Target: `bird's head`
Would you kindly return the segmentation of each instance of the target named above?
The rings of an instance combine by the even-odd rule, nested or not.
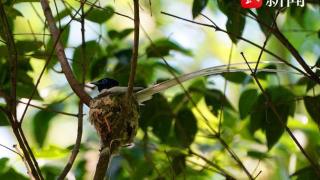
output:
[[[98,91],[100,92],[105,89],[109,89],[116,86],[119,86],[119,82],[113,79],[109,78],[104,78],[99,80],[95,82],[90,83],[98,87]]]

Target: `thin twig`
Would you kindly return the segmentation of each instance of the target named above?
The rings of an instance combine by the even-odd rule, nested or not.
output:
[[[77,156],[78,155],[81,143],[83,128],[83,103],[79,102],[78,108],[79,110],[78,122],[77,135],[75,144],[72,150],[72,152],[69,158],[68,162],[57,179],[59,180],[63,180],[66,176],[72,167]]]
[[[129,102],[129,98],[130,100],[133,92],[134,81],[137,67],[138,56],[139,42],[140,20],[139,9],[139,0],[133,0],[134,8],[134,39],[132,51],[132,55],[130,63],[131,63],[130,74],[128,82],[128,85],[127,98]]]
[[[203,23],[198,22],[181,17],[168,13],[164,12],[160,12],[163,14],[188,22],[199,25],[215,29],[215,31],[220,32],[221,32],[235,36],[237,39],[242,40],[260,49],[263,49],[261,46],[255,43],[254,42],[242,37],[227,31],[221,28],[216,25],[214,25]],[[264,49],[264,52],[265,52],[282,62],[290,67],[294,69],[305,76],[311,79],[309,75],[300,69],[291,64],[287,61],[281,57],[270,51],[266,49]]]
[[[312,70],[306,62],[302,57],[298,51],[289,41],[279,29],[275,21],[273,23],[271,27],[269,26],[260,19],[259,20],[258,16],[251,11],[249,11],[250,14],[255,17],[256,21],[260,24],[261,24],[265,27],[282,43],[284,47],[286,47],[289,52],[294,56],[297,61],[302,67],[309,75],[310,78],[319,84],[320,84],[320,79]]]
[[[57,110],[50,109],[46,107],[43,107],[32,104],[29,104],[30,107],[36,108],[44,111],[57,113],[58,114],[66,115],[67,116],[78,117],[78,114],[74,114],[60,111],[55,111]],[[18,101],[19,103],[27,105],[28,103],[22,101]]]
[[[193,155],[201,159],[211,166],[218,170],[220,174],[224,175],[226,177],[232,177],[234,180],[233,176],[224,169],[217,164],[209,160],[205,157],[195,152],[190,149],[189,150],[189,154]]]
[[[2,144],[0,144],[0,146],[1,146],[6,149],[18,155],[22,158],[24,157],[18,152],[13,149],[10,148]]]
[[[307,153],[299,142],[294,135],[291,130],[285,123],[282,119],[272,102],[268,95],[265,91],[256,75],[253,70],[248,63],[247,65],[251,72],[251,75],[254,79],[262,93],[266,101],[267,105],[271,108],[272,112],[276,115],[276,118],[279,122],[284,129],[285,127],[285,129],[291,138],[298,147],[299,149],[306,158],[310,163],[313,168],[319,177],[320,175],[320,171],[319,167]],[[246,63],[247,61],[243,52],[240,53],[245,61]]]
[[[22,159],[22,160],[24,163],[27,170],[27,174],[28,174],[30,180],[34,180],[35,179],[34,176],[33,177],[31,170],[30,172],[30,168],[28,163],[25,159],[24,156],[20,155]],[[16,149],[17,154],[21,154],[21,152],[17,145],[12,146]]]

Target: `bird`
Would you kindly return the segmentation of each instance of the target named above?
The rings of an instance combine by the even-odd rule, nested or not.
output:
[[[134,95],[138,103],[141,105],[146,101],[150,100],[154,94],[159,93],[184,82],[198,77],[204,76],[215,75],[224,73],[229,72],[247,72],[251,70],[248,68],[237,68],[243,65],[247,65],[247,63],[234,63],[232,64],[215,66],[203,69],[182,75],[146,88],[140,87],[134,87],[133,92],[134,90]],[[107,77],[102,79],[96,82],[90,83],[97,86],[100,93],[97,97],[102,97],[108,94],[120,93],[121,94],[127,92],[127,87],[123,86],[119,86],[119,82],[113,79]],[[264,72],[276,72],[291,73],[295,72],[289,72],[286,70],[261,68],[257,71]],[[265,62],[261,62],[258,64],[269,64],[270,62],[266,61]],[[274,64],[284,64],[281,62],[272,62]],[[258,62],[248,62],[248,64],[255,64]]]
[[[95,82],[92,82],[90,83],[96,86],[97,86],[99,92],[100,92],[105,89],[109,89],[116,86],[119,86],[119,82],[117,80],[110,78],[106,77],[106,78],[101,79]]]

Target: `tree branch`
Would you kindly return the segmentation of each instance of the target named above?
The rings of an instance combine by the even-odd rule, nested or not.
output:
[[[0,1],[0,20],[5,36],[6,43],[8,48],[9,59],[10,69],[10,75],[11,85],[10,96],[7,102],[9,106],[9,112],[7,114],[9,120],[14,134],[16,137],[23,152],[26,161],[31,170],[33,177],[37,179],[43,179],[40,169],[34,156],[31,150],[28,145],[28,143],[24,135],[20,125],[17,119],[16,110],[16,98],[17,68],[18,60],[17,51],[15,45],[14,39],[8,22],[6,13],[4,9],[4,5]]]
[[[140,26],[139,7],[139,0],[133,0],[134,4],[134,42],[132,52],[131,63],[131,67],[129,79],[128,84],[127,98],[128,100],[131,98],[133,91],[134,81],[136,72],[138,56],[139,42],[139,32]]]
[[[48,23],[49,29],[53,37],[54,42],[57,41],[56,49],[56,53],[59,61],[61,65],[62,70],[65,75],[68,82],[71,87],[81,100],[84,104],[85,103],[88,107],[92,98],[83,90],[82,85],[78,82],[74,76],[66,57],[64,50],[64,48],[60,40],[59,39],[58,41],[60,32],[55,23],[53,15],[51,10],[49,4],[48,0],[40,0],[41,5],[45,16]]]

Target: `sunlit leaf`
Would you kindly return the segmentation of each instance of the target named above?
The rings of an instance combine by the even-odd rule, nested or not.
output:
[[[206,6],[208,1],[209,0],[194,0],[193,3],[192,8],[192,12],[193,18],[196,18]]]
[[[241,93],[241,95],[239,101],[239,108],[240,118],[243,119],[252,112],[253,107],[255,104],[258,97],[258,91],[255,89],[248,89]]]
[[[186,148],[190,146],[194,139],[198,129],[197,124],[197,122],[191,110],[187,109],[181,109],[176,116],[175,122],[174,125],[174,129],[175,135],[181,146]]]
[[[191,54],[191,52],[187,49],[186,49],[174,42],[167,39],[159,39],[155,41],[146,48],[146,52],[148,57],[161,57],[169,55],[169,52],[172,51],[176,51],[184,54],[190,56]]]
[[[114,12],[113,8],[109,6],[107,6],[102,9],[94,8],[90,9],[89,13],[87,13],[85,18],[88,20],[95,22],[100,24],[108,20],[113,16]]]

